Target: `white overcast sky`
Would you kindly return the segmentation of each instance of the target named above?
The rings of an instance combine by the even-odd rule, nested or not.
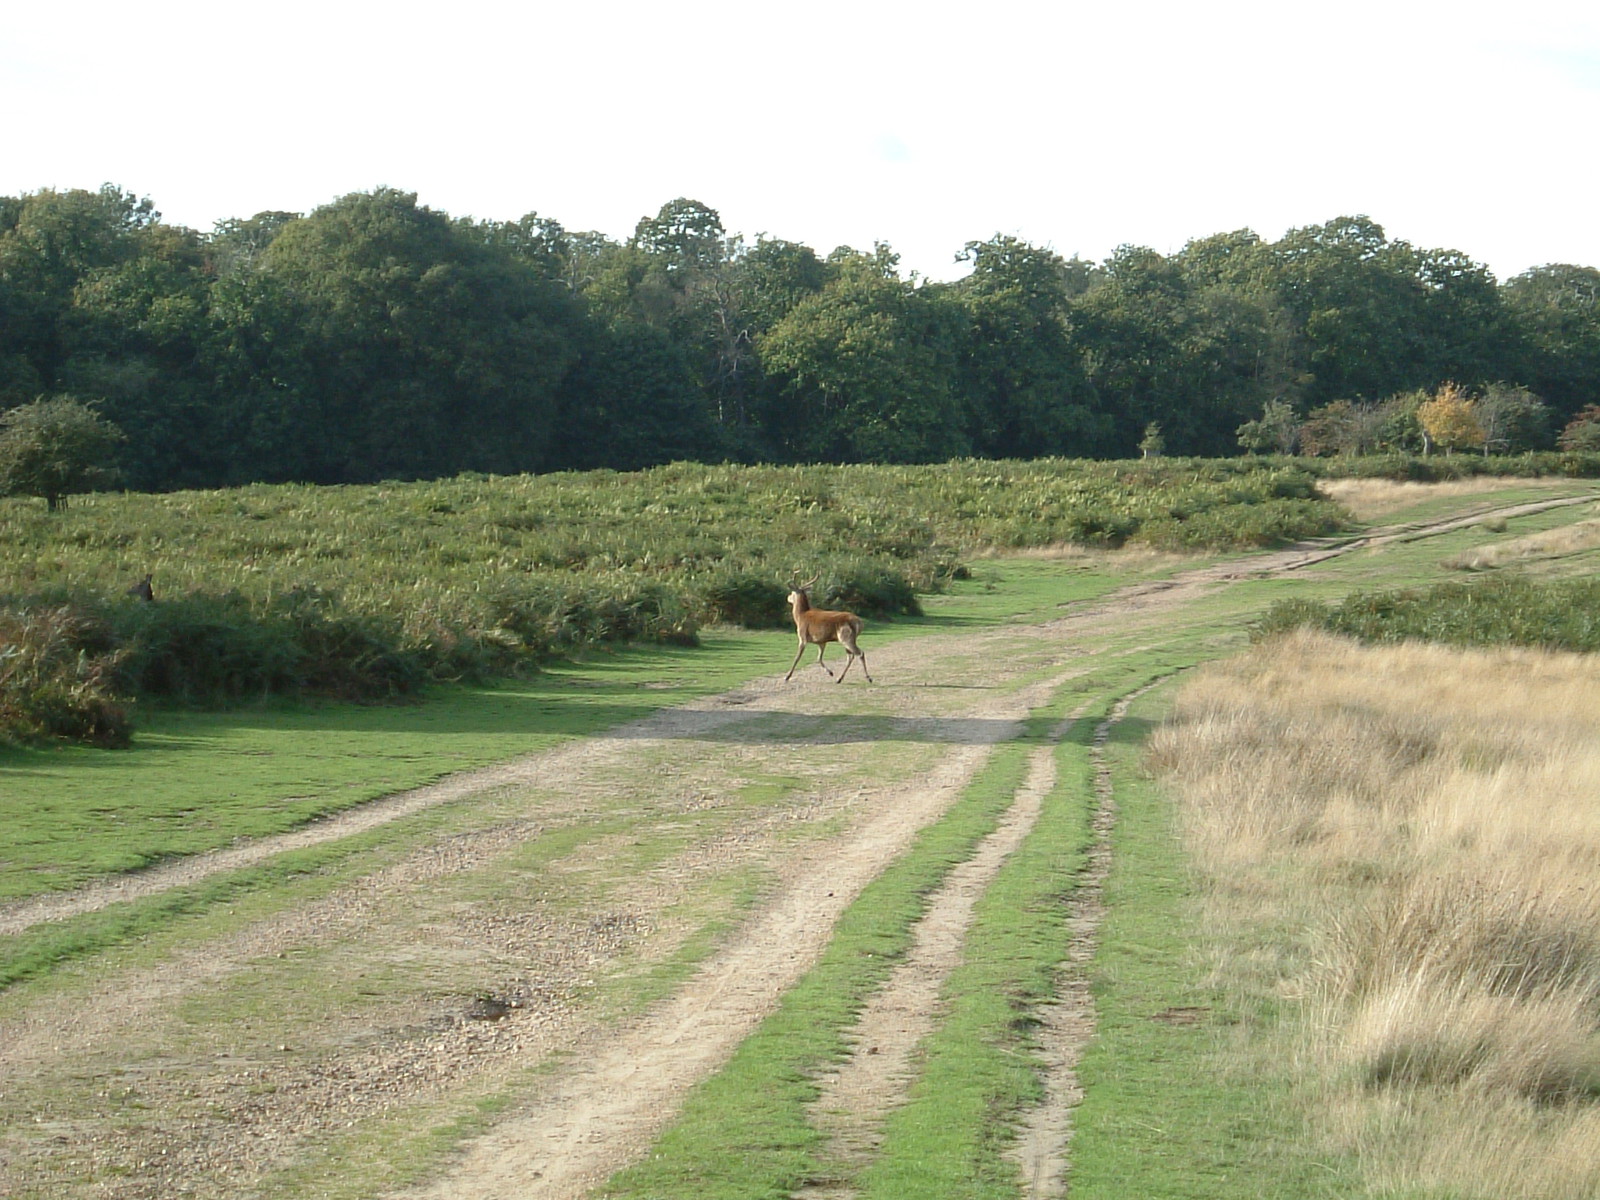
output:
[[[622,239],[666,201],[686,195],[719,210],[728,231],[788,238],[818,249],[890,243],[906,269],[935,279],[956,277],[962,244],[1001,233],[1097,261],[1125,242],[1175,253],[1189,239],[1247,226],[1271,241],[1288,229],[1360,212],[1380,222],[1391,238],[1466,252],[1504,278],[1549,261],[1600,266],[1600,4],[1549,0],[1347,3],[990,0],[635,3],[631,0],[506,4],[281,0],[267,5],[188,0],[38,2],[11,6],[0,25],[0,195],[113,183],[152,200],[168,221],[207,231],[218,221],[271,209],[305,212],[348,192],[393,185],[452,215],[510,220],[530,211]]]

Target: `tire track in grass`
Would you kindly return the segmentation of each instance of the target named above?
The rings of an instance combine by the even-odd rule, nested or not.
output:
[[[245,841],[71,889],[0,905],[0,936],[16,935],[38,924],[60,921],[194,884],[219,874],[254,866],[283,853],[354,836],[432,808],[495,791],[537,786],[575,774],[604,754],[620,759],[634,753],[634,744],[651,738],[686,739],[709,736],[764,715],[761,711],[702,707],[723,699],[664,710],[606,733],[581,739],[568,746],[524,756],[502,763],[452,774],[436,782],[398,792],[316,820],[288,832]]]
[[[1104,747],[1132,702],[1159,681],[1150,681],[1112,701],[1110,694],[1084,705],[1104,715],[1091,734],[1073,738],[1073,757],[1056,759],[1072,722],[1062,722],[1047,747],[1031,755],[1029,774],[1001,825],[935,896],[910,957],[865,1011],[854,1031],[856,1050],[814,1107],[813,1125],[827,1134],[830,1175],[794,1193],[795,1200],[849,1200],[853,1197],[1020,1195],[1035,1200],[1064,1196],[1072,1112],[1082,1094],[1073,1068],[1095,1033],[1095,1013],[1086,975],[1103,909],[1102,884],[1108,872],[1115,810]],[[1057,771],[1073,760],[1086,772],[1067,788],[1057,785]],[[960,920],[958,935],[938,928],[939,914]],[[1018,1022],[1019,1011],[1038,1022],[1031,1037]]]

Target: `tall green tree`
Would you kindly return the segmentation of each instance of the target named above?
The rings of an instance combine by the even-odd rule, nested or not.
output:
[[[417,203],[414,194],[382,190],[352,194],[283,227],[260,255],[258,269],[267,286],[244,290],[246,302],[293,306],[300,319],[285,341],[272,341],[265,371],[289,384],[280,395],[294,405],[301,461],[275,447],[291,477],[335,482],[446,474],[468,469],[504,472],[537,469],[544,461],[554,426],[557,393],[576,356],[572,334],[577,315],[561,288],[493,241]],[[244,315],[259,328],[273,327],[271,313]]]
[[[206,356],[208,264],[200,237],[190,230],[163,224],[151,202],[108,184],[97,191],[46,191],[19,198],[0,217],[0,330],[0,393],[16,401],[19,388],[71,393],[93,401],[107,418],[128,432],[125,481],[139,488],[215,482],[214,458],[226,445],[212,428],[217,405]]]
[[[970,437],[975,453],[995,458],[1022,458],[1048,455],[1091,456],[1109,445],[1110,423],[1097,409],[1071,323],[1070,300],[1082,287],[1083,276],[1057,254],[1003,234],[985,241],[967,243],[961,258],[972,263],[971,273],[952,290],[967,318],[962,355],[962,380],[970,415]]]
[[[766,428],[783,457],[795,462],[932,462],[970,452],[959,399],[952,385],[957,345],[956,314],[931,289],[917,288],[898,277],[898,257],[881,243],[872,254],[838,250],[829,258],[836,275],[821,292],[800,301],[757,342],[763,367],[779,386],[765,415]]]
[[[1187,286],[1176,264],[1148,247],[1121,246],[1102,265],[1091,286],[1073,303],[1072,318],[1082,346],[1085,374],[1113,424],[1105,453],[1115,456],[1133,456],[1145,428],[1154,420],[1167,424],[1171,443],[1179,453],[1188,453],[1189,420],[1180,415],[1186,393],[1181,343],[1187,331]]]
[[[1451,378],[1488,379],[1501,372],[1516,340],[1493,277],[1484,266],[1455,250],[1423,249],[1388,239],[1381,225],[1362,215],[1291,230],[1272,248],[1271,281],[1298,325],[1299,362],[1307,380],[1302,399],[1313,407],[1341,398],[1373,399],[1409,389],[1432,388]]]
[[[679,198],[664,204],[655,217],[641,218],[629,245],[637,257],[631,308],[632,317],[668,333],[677,342],[696,376],[706,405],[732,445],[746,439],[752,379],[757,372],[752,333],[746,309],[747,291],[733,262],[742,249],[742,238],[728,235],[717,211],[697,200]]]
[[[1554,263],[1532,269],[1508,281],[1502,289],[1504,305],[1523,341],[1515,366],[1502,377],[1517,379],[1549,404],[1558,424],[1568,419],[1600,394],[1600,268]]]
[[[205,242],[210,273],[214,276],[224,276],[254,267],[259,257],[287,224],[301,218],[301,214],[278,210],[266,210],[244,219],[231,218],[218,222]]]
[[[684,349],[663,330],[634,322],[589,329],[577,364],[563,385],[557,437],[550,448],[549,466],[554,469],[640,469],[669,462],[716,459],[719,435]]]
[[[708,393],[721,434],[721,441],[729,453],[747,461],[770,457],[771,451],[758,418],[765,397],[770,396],[776,386],[766,376],[757,347],[758,340],[803,300],[820,293],[830,277],[830,269],[808,245],[762,237],[753,245],[738,241],[728,262],[711,274],[698,298],[700,340],[711,349]]]
[[[712,268],[726,260],[728,253],[727,236],[719,212],[699,201],[681,197],[663,205],[655,217],[641,218],[635,227],[634,244],[667,274],[695,274]]]
[[[210,357],[209,277],[202,239],[191,230],[156,223],[142,228],[133,236],[135,254],[119,263],[90,271],[79,282],[62,326],[67,353],[56,375],[57,386],[83,397],[93,397],[103,413],[128,433],[125,481],[136,489],[209,485],[219,482],[234,451],[220,418],[227,408],[217,393]]]
[[[1391,242],[1384,255],[1389,269],[1409,282],[1414,294],[1414,316],[1410,318],[1408,355],[1417,365],[1416,373],[1393,389],[1431,384],[1443,379],[1487,380],[1497,378],[1505,370],[1516,343],[1513,325],[1504,307],[1501,292],[1490,270],[1457,249],[1422,249],[1400,241]],[[1407,362],[1395,363],[1397,375],[1405,372]]]
[[[0,387],[9,379],[13,390],[33,384],[44,390],[56,389],[58,372],[73,350],[68,321],[79,285],[96,273],[114,269],[140,255],[139,233],[157,223],[159,216],[148,198],[140,199],[108,183],[98,191],[47,189],[7,200],[0,208],[0,332]]]
[[[1341,398],[1381,396],[1430,381],[1416,378],[1422,367],[1413,364],[1407,331],[1415,319],[1420,298],[1411,282],[1393,270],[1385,254],[1388,243],[1383,228],[1365,216],[1356,216],[1291,230],[1273,247],[1275,287],[1292,314],[1299,332],[1302,367],[1307,377],[1303,401],[1312,408]],[[1408,368],[1411,378],[1396,377],[1402,363]]]
[[[641,218],[628,244],[606,252],[585,291],[595,315],[618,331],[639,324],[661,331],[676,344],[698,387],[714,435],[702,451],[708,457],[763,458],[775,452],[760,419],[774,386],[767,379],[756,347],[758,339],[804,297],[820,291],[830,271],[809,247],[761,236],[753,245],[726,231],[716,210],[696,200],[681,198],[665,203],[655,216]],[[629,333],[622,342],[637,346],[638,338]]]
[[[1234,432],[1242,420],[1260,407],[1259,388],[1241,388],[1230,375],[1228,346],[1236,313],[1245,306],[1221,303],[1223,288],[1198,288],[1187,278],[1181,259],[1165,257],[1146,247],[1121,246],[1103,265],[1088,290],[1073,302],[1072,315],[1087,375],[1113,428],[1104,453],[1133,457],[1149,424],[1159,423],[1169,452],[1180,454],[1228,453],[1233,449]]]

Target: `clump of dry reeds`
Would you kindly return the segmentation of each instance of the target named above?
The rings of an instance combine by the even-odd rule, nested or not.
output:
[[[1295,1058],[1323,1136],[1360,1159],[1379,1188],[1441,1188],[1453,1195],[1571,1197],[1600,1195],[1600,674],[1592,657],[1517,650],[1469,651],[1417,644],[1368,648],[1320,634],[1299,632],[1202,672],[1179,697],[1172,721],[1151,739],[1150,761],[1179,795],[1186,835],[1221,922],[1216,971],[1293,998]],[[1261,980],[1260,959],[1276,962],[1278,977]]]

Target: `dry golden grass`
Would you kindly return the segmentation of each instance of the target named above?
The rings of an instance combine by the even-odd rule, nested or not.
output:
[[[1488,570],[1512,564],[1524,564],[1574,555],[1600,548],[1600,519],[1592,519],[1477,548],[1443,562],[1446,568],[1466,570]]]
[[[1522,488],[1539,485],[1539,480],[1479,476],[1464,479],[1435,482],[1399,481],[1375,478],[1330,479],[1319,481],[1318,490],[1342,505],[1361,521],[1377,520],[1430,500],[1484,494],[1515,487]]]
[[[1067,562],[1093,567],[1102,565],[1118,571],[1144,571],[1181,566],[1194,560],[1198,555],[1158,549],[1137,542],[1115,549],[1085,546],[1071,543],[1053,543],[1045,546],[1014,548],[993,548],[978,552],[974,558],[1019,558],[1055,562]]]
[[[1600,676],[1591,658],[1516,650],[1468,651],[1414,644],[1380,648],[1302,632],[1203,671],[1182,691],[1171,722],[1151,739],[1151,762],[1179,795],[1185,833],[1210,897],[1218,981],[1287,998],[1293,1015],[1286,1027],[1313,1121],[1329,1143],[1357,1156],[1376,1191],[1435,1188],[1459,1197],[1592,1197],[1600,1194]]]

